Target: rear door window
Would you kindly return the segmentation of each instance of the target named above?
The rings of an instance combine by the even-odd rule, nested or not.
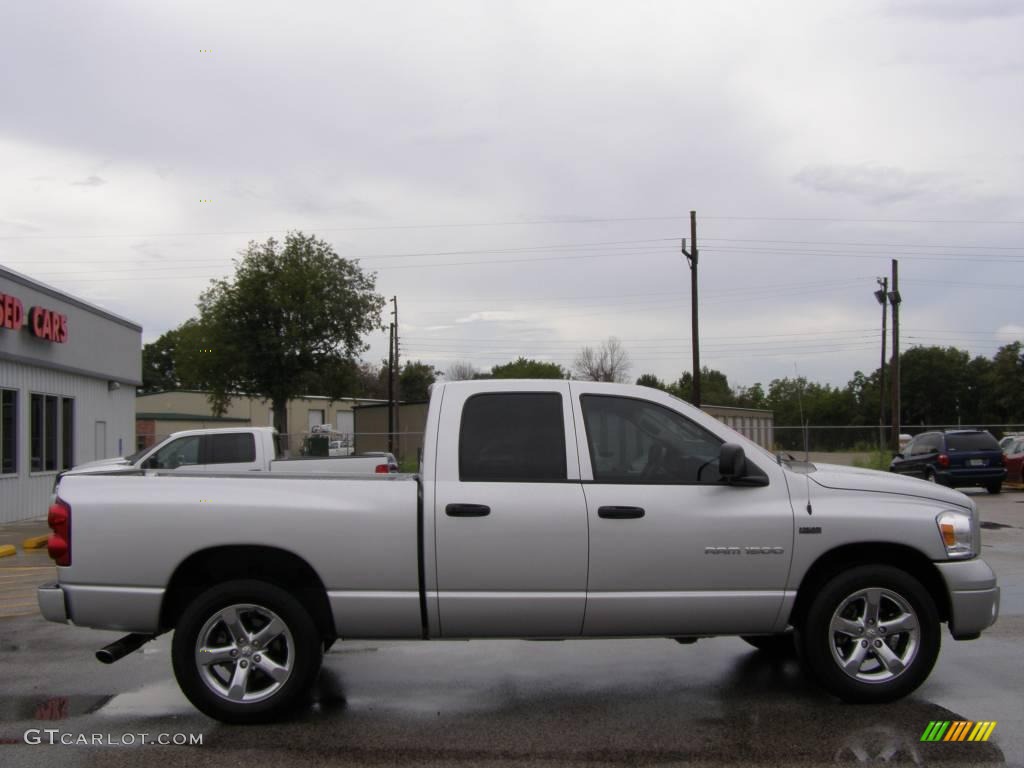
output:
[[[204,437],[204,449],[203,464],[253,463],[256,459],[255,443],[254,436],[249,433],[228,433],[230,434],[209,435]]]
[[[987,433],[967,433],[965,434],[951,434],[946,436],[948,449],[950,452],[959,451],[963,452],[968,451],[998,451],[1000,450],[997,442],[994,437]]]
[[[488,393],[471,396],[464,404],[459,439],[459,474],[461,482],[547,482],[564,481],[567,477],[566,448],[562,396],[557,393]]]

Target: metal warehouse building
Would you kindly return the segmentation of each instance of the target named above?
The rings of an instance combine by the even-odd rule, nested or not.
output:
[[[135,412],[135,388],[141,384],[141,327],[137,324],[8,269],[0,265],[0,523],[45,516],[55,477],[60,470],[91,460],[134,452]]]

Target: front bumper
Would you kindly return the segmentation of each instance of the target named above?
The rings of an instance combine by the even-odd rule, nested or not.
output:
[[[985,629],[993,625],[999,616],[1000,589],[996,582],[995,574],[984,560],[977,558],[971,560],[935,563],[945,582],[950,600],[950,615],[948,625],[953,638],[959,640],[975,639]]]
[[[40,586],[37,590],[37,598],[41,613],[46,620],[61,623],[67,623],[68,617],[64,591],[57,583],[49,583]]]

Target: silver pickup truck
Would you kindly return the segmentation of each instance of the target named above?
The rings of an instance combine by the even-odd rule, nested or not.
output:
[[[198,709],[225,722],[254,722],[274,718],[296,704],[313,682],[326,648],[337,639],[560,638],[661,636],[685,642],[716,635],[738,635],[765,651],[797,648],[808,670],[827,690],[849,702],[883,702],[909,694],[927,678],[939,653],[942,622],[957,640],[974,639],[997,619],[1000,592],[991,568],[981,559],[977,508],[966,495],[934,484],[880,472],[794,462],[771,454],[682,400],[650,388],[569,381],[494,381],[441,384],[432,389],[420,474],[361,478],[141,471],[131,474],[66,476],[50,511],[50,553],[58,562],[59,582],[39,588],[40,611],[49,620],[131,633],[96,654],[111,663],[162,632],[173,630],[172,661],[179,685]]]

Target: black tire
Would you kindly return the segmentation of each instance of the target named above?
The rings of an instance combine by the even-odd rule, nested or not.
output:
[[[272,584],[254,580],[236,580],[217,585],[198,596],[187,606],[176,625],[172,645],[172,659],[175,676],[182,691],[194,706],[209,716],[226,723],[243,724],[267,722],[281,717],[301,702],[312,686],[322,662],[323,640],[306,608],[286,591]],[[235,648],[235,655],[229,659],[224,651],[222,661],[200,664],[199,636],[215,641],[207,647]],[[256,634],[270,625],[272,617],[280,621],[285,631],[268,630],[269,643],[260,648]],[[245,638],[237,642],[223,617],[234,614]],[[243,701],[237,692],[231,700],[226,696],[233,680],[244,680],[238,691],[254,700]],[[283,677],[275,680],[264,669]],[[247,669],[243,679],[238,667]]]
[[[744,641],[763,653],[773,656],[796,656],[796,648],[793,633],[781,633],[783,634],[752,636],[740,636]]]
[[[885,565],[865,565],[855,567],[833,577],[818,590],[797,632],[797,642],[801,656],[812,675],[827,691],[850,703],[878,703],[896,700],[912,692],[928,677],[938,656],[941,643],[940,623],[934,601],[918,580],[904,571]],[[833,617],[845,605],[856,615],[858,604],[867,609],[867,601],[857,602],[857,594],[870,589],[880,589],[882,610],[902,609],[896,600],[902,601],[916,620],[917,634],[893,632],[887,636],[878,634],[881,626],[887,625],[891,613],[879,612],[879,621],[872,623],[866,619],[854,619],[849,626],[858,624],[873,631],[863,630],[863,640],[829,630]],[[894,674],[873,649],[880,640],[885,645],[885,656],[905,654],[903,668]],[[864,661],[853,671],[859,678],[844,671],[840,665],[840,657],[853,661],[855,653],[865,654]]]
[[[999,481],[986,485],[986,489],[988,493],[993,495],[1001,493],[1002,487],[1002,481]]]
[[[939,484],[939,482],[935,473],[932,469],[927,469],[925,475],[925,480],[932,483]]]

